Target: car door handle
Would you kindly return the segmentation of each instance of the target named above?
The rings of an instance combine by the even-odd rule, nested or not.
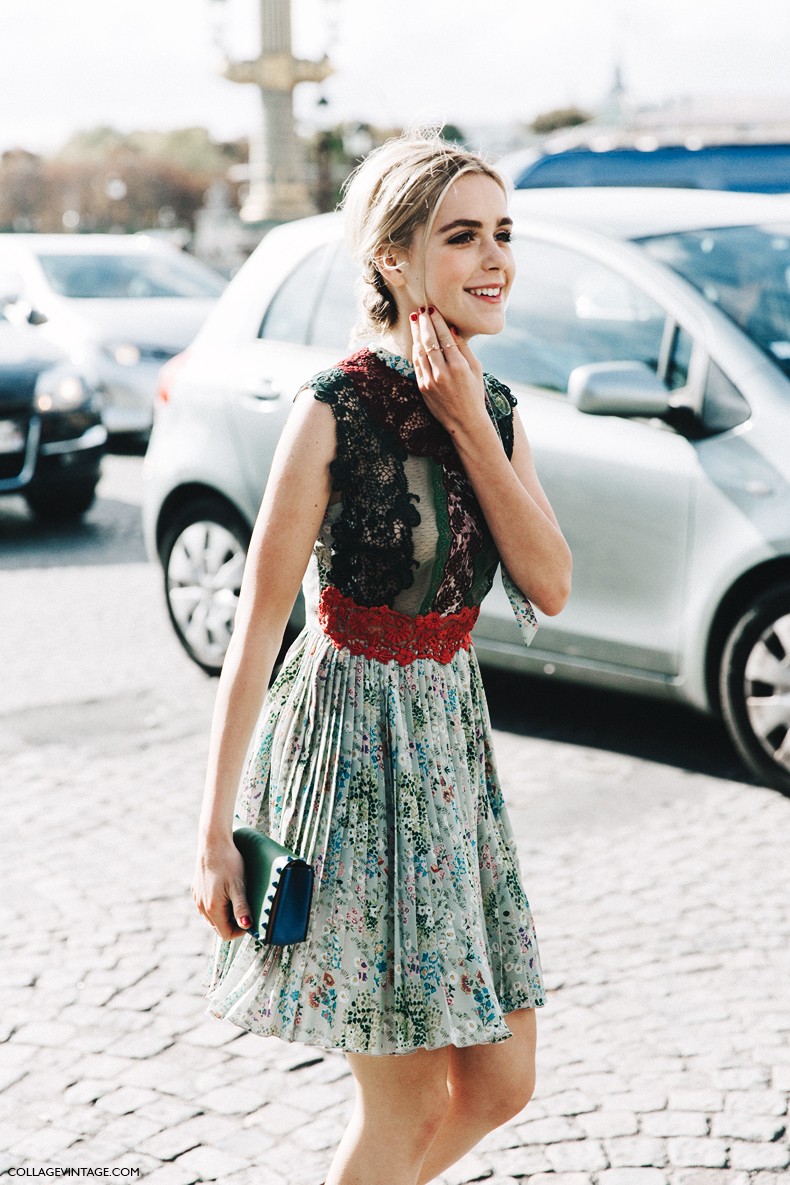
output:
[[[252,387],[245,391],[245,395],[250,398],[257,401],[267,401],[276,399],[280,397],[281,391],[275,387],[270,379],[265,378],[260,380],[256,386]]]

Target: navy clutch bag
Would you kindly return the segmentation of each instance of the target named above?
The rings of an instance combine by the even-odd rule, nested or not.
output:
[[[233,832],[234,842],[243,859],[246,895],[250,909],[252,924],[248,932],[261,941],[270,945],[288,945],[305,940],[307,931],[314,879],[314,870],[308,863],[268,836],[250,827],[238,827]]]

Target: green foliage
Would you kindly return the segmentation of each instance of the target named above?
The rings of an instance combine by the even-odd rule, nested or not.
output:
[[[529,126],[533,132],[540,134],[547,134],[563,128],[577,126],[589,122],[594,118],[592,114],[574,106],[569,106],[550,110],[537,116]]]

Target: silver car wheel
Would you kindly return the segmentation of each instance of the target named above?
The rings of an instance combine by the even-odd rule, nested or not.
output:
[[[753,733],[764,749],[776,764],[790,771],[790,612],[770,624],[755,643],[746,661],[744,673],[744,686],[746,710]]]
[[[173,619],[188,648],[199,663],[211,668],[220,668],[230,640],[246,556],[245,548],[233,532],[214,520],[195,521],[185,527],[175,539],[169,556],[166,573],[167,593]]]

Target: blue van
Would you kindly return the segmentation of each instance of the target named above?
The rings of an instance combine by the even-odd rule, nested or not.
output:
[[[635,147],[619,147],[600,151],[587,146],[580,146],[557,152],[538,155],[527,161],[524,154],[513,155],[511,168],[506,157],[500,164],[511,175],[516,189],[594,186],[652,186],[771,193],[790,193],[790,144],[774,143],[718,144],[693,148],[683,145],[667,145],[645,150]]]

